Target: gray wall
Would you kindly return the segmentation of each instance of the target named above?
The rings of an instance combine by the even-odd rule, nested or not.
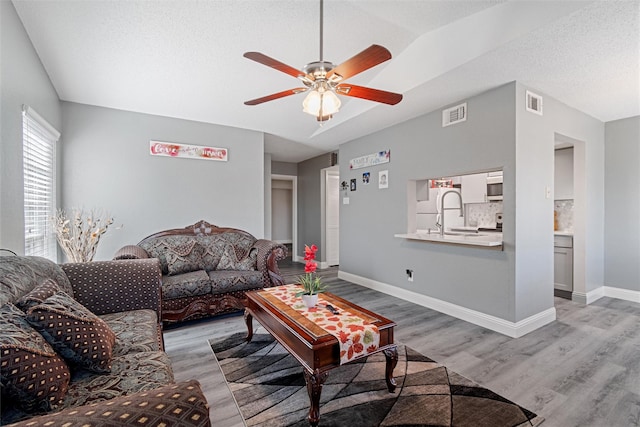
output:
[[[220,226],[229,226],[243,229],[261,238],[264,232],[264,158],[262,133],[246,130],[203,123],[63,102],[63,132],[65,139],[62,192],[64,207],[100,207],[108,210],[115,218],[116,225],[123,224],[125,228],[109,230],[103,237],[95,259],[110,259],[115,251],[123,245],[136,243],[147,235],[168,228],[184,227],[203,219]],[[229,148],[228,162],[150,156],[149,151],[149,140],[155,140]]]
[[[264,157],[264,196],[264,238],[270,240],[272,239],[272,190],[271,182],[272,166],[271,154],[265,152]]]
[[[605,235],[604,243],[605,263],[605,284],[612,287],[640,291],[640,221],[640,116],[606,123],[605,128]]]
[[[553,190],[554,174],[554,146],[556,138],[573,141],[575,158],[574,169],[574,299],[586,303],[586,294],[603,286],[604,182],[604,123],[566,105],[534,89],[532,91],[544,97],[544,115],[540,116],[525,111],[525,97],[526,87],[517,83],[517,144],[518,158],[517,191],[518,227],[516,231],[519,250],[517,261],[517,306],[528,312],[530,308],[546,303],[551,294],[538,292],[539,288],[552,289],[553,269],[553,198],[545,198],[545,187],[550,185]],[[545,260],[537,267],[536,260]]]
[[[468,119],[462,123],[443,128],[441,110],[416,118],[340,146],[340,180],[356,178],[359,185],[355,192],[348,191],[350,205],[340,204],[340,270],[346,272],[429,296],[504,319],[514,321],[515,241],[515,84],[510,84],[466,100],[468,107]],[[431,244],[392,237],[407,232],[407,180],[457,175],[504,168],[504,211],[505,215],[504,232],[505,248],[503,252],[476,248]],[[377,152],[384,149],[391,149],[391,163],[350,171],[349,166],[350,159]],[[377,179],[379,170],[389,170],[389,189],[378,189]],[[374,183],[367,186],[360,185],[362,174],[370,170]],[[414,269],[414,281],[408,283],[404,269]]]
[[[445,128],[441,127],[441,109],[341,146],[341,179],[359,178],[365,169],[349,171],[349,159],[391,148],[391,163],[369,168],[375,178],[380,170],[389,169],[389,190],[381,190],[374,186],[358,186],[357,192],[349,192],[350,205],[341,205],[340,267],[342,271],[406,289],[516,323],[553,307],[553,197],[546,198],[546,187],[553,193],[554,140],[558,133],[583,141],[587,174],[585,181],[590,193],[584,198],[584,232],[576,239],[581,246],[584,267],[583,294],[602,285],[603,187],[603,123],[545,96],[543,117],[525,111],[525,87],[514,82],[466,100],[468,107],[468,121]],[[504,169],[504,251],[500,252],[465,247],[436,245],[399,239],[392,235],[407,232],[407,180],[451,176],[498,168]],[[405,275],[406,268],[414,269],[414,282],[408,282]]]
[[[0,226],[0,248],[8,248],[20,254],[24,253],[23,173],[22,168],[22,105],[26,104],[33,108],[55,128],[61,131],[61,110],[58,97],[25,31],[12,3],[8,1],[0,1],[0,75],[2,80],[0,86]]]
[[[279,180],[274,179],[272,182],[272,194],[271,192],[273,213],[272,224],[272,235],[271,239],[283,243],[293,243],[293,213],[291,208],[293,203],[293,185],[291,181]]]
[[[309,245],[316,244],[319,249],[317,255],[317,261],[324,261],[321,255],[323,252],[321,247],[322,235],[322,212],[321,189],[322,185],[321,170],[331,166],[331,158],[329,154],[324,154],[308,160],[298,163],[298,178],[297,182],[298,188],[297,194],[298,214],[298,235],[297,242],[298,254],[294,254],[294,260],[296,255],[303,257],[304,245]]]
[[[296,176],[297,174],[298,163],[282,162],[272,161],[271,166],[272,175],[273,174],[287,175]]]

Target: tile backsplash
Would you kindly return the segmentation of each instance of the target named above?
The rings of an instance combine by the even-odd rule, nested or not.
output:
[[[570,199],[568,200],[554,200],[554,209],[557,213],[558,225],[558,231],[573,231],[573,211],[574,201]]]
[[[503,211],[503,202],[499,201],[498,202],[470,204],[465,204],[466,214],[466,218],[465,225],[491,228],[496,226],[495,214]],[[573,208],[574,204],[573,200],[554,200],[554,209],[558,214],[558,231],[573,231]]]
[[[503,212],[503,201],[496,201],[498,202],[482,203],[466,204],[466,218],[465,225],[470,226],[474,226],[488,228],[492,228],[496,226],[495,214],[498,213]]]

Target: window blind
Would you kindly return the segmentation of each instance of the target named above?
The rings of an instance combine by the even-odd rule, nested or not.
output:
[[[23,105],[23,164],[24,186],[24,217],[25,255],[41,256],[57,262],[57,253],[56,240],[51,220],[55,213],[56,207],[56,143],[60,136],[59,132],[30,107]]]

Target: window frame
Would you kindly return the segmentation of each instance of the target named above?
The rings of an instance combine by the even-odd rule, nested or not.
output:
[[[60,137],[60,133],[31,107],[23,105],[22,113],[23,117],[23,164],[22,168],[23,174],[24,251],[25,255],[41,256],[57,262],[57,243],[52,221],[57,209],[57,143]]]

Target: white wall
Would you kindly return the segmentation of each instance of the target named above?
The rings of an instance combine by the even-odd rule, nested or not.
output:
[[[20,254],[24,254],[24,231],[22,149],[22,105],[26,104],[33,108],[55,128],[61,130],[61,111],[59,99],[25,31],[12,3],[8,1],[0,1],[0,75],[2,79],[0,89],[0,248],[10,249]]]
[[[110,259],[120,246],[136,243],[148,235],[165,229],[184,227],[203,219],[216,225],[240,228],[262,239],[264,231],[264,158],[262,133],[203,123],[64,102],[62,131],[65,138],[62,191],[64,207],[103,207],[114,216],[116,224],[124,224],[121,230],[110,229],[101,242],[95,259]],[[149,140],[229,148],[228,162],[150,156],[149,151]]]
[[[604,242],[605,262],[605,282],[606,286],[640,292],[640,127],[640,116],[606,123],[605,128],[606,141],[605,148],[605,236]],[[640,295],[636,294],[636,302]]]

